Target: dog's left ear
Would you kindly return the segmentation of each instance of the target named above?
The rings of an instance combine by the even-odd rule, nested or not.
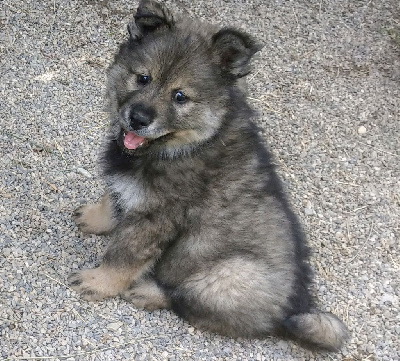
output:
[[[142,0],[139,4],[138,8],[133,20],[128,25],[128,31],[132,39],[135,40],[142,38],[148,34],[153,32],[162,28],[172,28],[174,24],[174,20],[172,15],[170,11],[164,6],[156,1],[150,0]]]
[[[212,39],[212,44],[214,56],[216,60],[219,64],[223,72],[232,76],[239,78],[247,75],[250,71],[250,60],[253,55],[262,48],[250,35],[235,29],[229,28],[224,28],[215,34]]]

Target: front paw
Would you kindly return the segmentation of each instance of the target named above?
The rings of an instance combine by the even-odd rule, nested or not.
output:
[[[95,233],[91,224],[93,221],[90,216],[90,209],[92,205],[83,205],[79,207],[73,212],[73,218],[76,224],[80,230],[84,233]]]
[[[131,283],[131,279],[127,278],[128,270],[124,268],[114,268],[102,265],[92,269],[85,269],[71,274],[68,279],[68,282],[71,288],[80,294],[83,299],[90,301],[97,301],[118,295],[121,292],[128,288],[129,284]]]
[[[99,277],[95,269],[86,269],[81,271],[72,273],[68,278],[68,282],[69,286],[79,294],[84,299],[88,301],[98,301],[108,297],[102,288]]]
[[[94,204],[89,204],[83,205],[77,208],[73,213],[73,217],[80,230],[85,233],[101,234],[110,233],[115,226],[115,220],[113,216],[112,207],[110,202],[108,198],[104,197],[100,203]]]

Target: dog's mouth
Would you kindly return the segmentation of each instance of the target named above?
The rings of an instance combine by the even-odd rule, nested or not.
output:
[[[134,150],[139,148],[142,147],[148,143],[148,140],[144,137],[140,136],[133,132],[129,131],[123,131],[122,138],[123,136],[123,143],[126,148],[130,150]]]

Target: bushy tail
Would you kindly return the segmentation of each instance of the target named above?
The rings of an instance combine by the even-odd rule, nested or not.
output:
[[[294,315],[285,320],[283,324],[287,331],[301,341],[305,342],[310,345],[329,350],[334,351],[339,349],[347,338],[348,334],[346,326],[334,315],[330,313],[316,312],[318,313],[307,313]]]

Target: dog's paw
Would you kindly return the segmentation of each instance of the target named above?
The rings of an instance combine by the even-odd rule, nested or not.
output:
[[[91,269],[85,269],[71,274],[68,279],[69,286],[74,290],[80,294],[83,299],[90,301],[97,301],[111,297],[116,296],[126,289],[132,281],[126,277],[127,270],[123,268],[113,268],[101,265],[99,267]]]
[[[91,269],[87,270],[84,270],[77,272],[71,274],[68,278],[68,282],[70,287],[78,293],[79,293],[82,298],[88,301],[98,301],[103,299],[107,297],[97,283],[98,281],[96,274],[95,269]]]
[[[121,298],[125,299],[127,301],[132,303],[136,308],[149,310],[151,311],[157,309],[170,308],[170,303],[163,291],[153,282],[141,282],[137,283],[133,283],[130,288],[120,293]]]
[[[106,285],[102,272],[97,268],[92,269],[87,269],[72,273],[68,278],[68,283],[70,287],[78,293],[79,293],[82,298],[88,301],[98,301],[103,299],[114,295],[112,291],[112,286]]]
[[[76,224],[80,230],[84,233],[94,233],[90,223],[91,219],[90,214],[89,216],[90,210],[90,206],[92,205],[83,205],[79,207],[73,212],[73,218]]]
[[[113,228],[113,222],[110,211],[104,205],[100,204],[88,204],[78,207],[73,213],[73,218],[80,230],[84,233],[102,234],[107,233]]]
[[[148,303],[149,303],[148,299],[145,295],[138,293],[136,289],[134,288],[130,288],[120,294],[121,298],[133,304],[136,308],[141,309],[147,308]]]

